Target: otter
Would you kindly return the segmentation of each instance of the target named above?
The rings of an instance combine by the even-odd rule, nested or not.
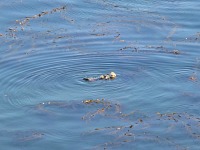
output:
[[[91,77],[83,78],[83,80],[91,82],[93,81],[100,80],[106,80],[115,79],[117,75],[116,74],[115,72],[111,72],[108,74],[101,75],[98,77]]]

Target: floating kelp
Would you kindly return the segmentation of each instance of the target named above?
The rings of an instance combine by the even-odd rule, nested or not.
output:
[[[58,12],[60,12],[66,10],[66,6],[62,6],[60,7],[54,8],[48,11],[44,11],[42,12],[29,17],[25,17],[24,19],[19,19],[15,20],[15,21],[17,25],[14,26],[8,29],[8,34],[4,34],[4,36],[6,37],[8,37],[6,36],[11,37],[16,39],[20,37],[17,36],[17,34],[20,30],[23,31],[24,31],[24,27],[27,26],[28,23],[32,20],[40,18],[46,15],[51,14]],[[3,36],[3,33],[2,35],[1,33],[0,36],[1,38],[1,35]],[[18,26],[19,25],[21,26]],[[33,36],[32,37],[33,39]]]
[[[16,22],[20,24],[22,26],[26,25],[29,21],[30,23],[30,20],[36,19],[40,17],[42,17],[48,14],[51,14],[56,12],[61,11],[66,9],[66,6],[61,6],[63,7],[53,8],[53,9],[49,11],[45,11],[38,14],[34,15],[30,17],[26,17],[25,19],[21,20],[16,20]]]
[[[148,149],[150,145],[152,147],[153,144],[156,144],[157,147],[162,147],[162,149],[168,149],[183,150],[187,150],[187,147],[181,146],[180,144],[176,143],[169,139],[160,137],[159,136],[155,136],[148,133],[135,134],[131,133],[125,133],[125,134],[120,137],[119,137],[111,142],[107,142],[103,144],[100,144],[92,148],[95,149],[117,149],[118,150],[122,149],[131,148],[144,147],[141,149]]]
[[[188,133],[189,134],[194,137],[200,139],[200,117],[197,117],[193,115],[189,115],[188,113],[176,113],[166,114],[162,114],[158,113],[159,118],[157,119],[161,120],[170,121],[175,124],[173,125],[178,125],[180,124],[185,128]]]
[[[160,53],[173,54],[177,55],[181,54],[180,50],[175,50],[177,49],[173,50],[166,50],[168,49],[163,46],[147,46],[147,48],[145,49],[140,49],[136,47],[132,46],[126,46],[122,48],[121,47],[120,51],[131,50],[132,52],[143,53]]]
[[[103,100],[96,99],[98,100],[84,100],[83,103],[86,104],[99,103],[101,103],[105,100],[101,99]]]
[[[179,50],[175,50],[171,51],[172,54],[176,54],[177,55],[181,53]]]
[[[98,99],[94,100],[93,99],[89,99],[87,100],[83,100],[81,103],[73,101],[69,102],[59,101],[49,101],[40,103],[33,107],[34,111],[40,113],[48,115],[54,115],[71,113],[73,112],[78,113],[81,115],[79,119],[88,120],[90,120],[96,117],[96,116],[109,117],[115,118],[121,116],[117,115],[121,113],[121,107],[118,103],[114,103],[110,101],[102,99]]]
[[[40,112],[40,113],[50,115],[48,116],[57,115],[55,116],[61,115],[67,120],[75,119],[86,121],[88,127],[90,124],[94,124],[90,128],[91,130],[87,131],[83,134],[84,138],[89,138],[100,135],[106,139],[107,136],[112,137],[107,141],[99,141],[99,145],[94,146],[97,149],[106,149],[115,148],[120,149],[124,146],[130,147],[128,146],[136,147],[142,143],[151,144],[153,143],[154,145],[161,146],[172,149],[187,149],[184,142],[183,144],[180,139],[175,136],[196,140],[198,143],[200,140],[200,117],[193,115],[191,115],[185,112],[179,113],[175,112],[167,113],[161,113],[159,112],[151,114],[149,112],[148,114],[137,110],[129,113],[123,113],[122,107],[119,103],[103,99],[87,99],[80,102],[74,101],[67,102],[63,101],[51,101],[43,102],[35,106],[33,110]],[[32,132],[34,133],[19,137],[20,141],[30,141],[41,138],[45,135],[41,132]],[[98,123],[100,119],[103,119],[105,123],[102,124]],[[107,121],[111,122],[107,125],[105,124]],[[118,122],[117,124],[113,123],[114,121]],[[67,117],[71,117],[67,119]]]
[[[94,104],[99,106],[101,107],[99,107],[95,110],[91,112],[89,112],[82,117],[83,120],[90,120],[96,116],[99,115],[106,117],[117,118],[115,117],[120,117],[119,114],[121,114],[121,106],[117,103],[113,103],[109,101],[105,101],[104,99],[100,100],[99,99],[95,100],[84,100],[83,103],[87,105],[92,105]]]
[[[167,114],[156,113],[156,115],[149,115],[142,118],[131,120],[133,119],[129,120],[130,122],[131,123],[124,126],[113,126],[101,128],[95,128],[93,131],[86,133],[91,136],[98,133],[102,135],[103,134],[105,134],[105,136],[112,136],[111,141],[109,141],[103,144],[101,144],[94,148],[102,148],[106,149],[113,148],[121,148],[125,145],[130,146],[137,147],[137,145],[145,142],[150,144],[154,143],[158,145],[159,146],[167,146],[167,148],[176,149],[186,149],[188,148],[178,143],[181,142],[177,139],[171,138],[175,136],[174,133],[184,135],[185,138],[193,138],[197,140],[198,142],[200,139],[200,118],[186,113],[177,113],[173,112],[175,113],[165,113]],[[129,115],[122,115],[126,118],[132,116],[137,115],[137,111],[136,113],[132,113]]]

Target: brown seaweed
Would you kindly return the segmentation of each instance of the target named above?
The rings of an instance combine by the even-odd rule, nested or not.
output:
[[[62,109],[63,114],[67,115],[71,114],[70,112],[76,113],[76,112],[80,114],[80,119],[87,122],[97,121],[101,118],[106,119],[112,119],[120,121],[121,125],[110,124],[107,126],[101,127],[103,126],[98,127],[98,125],[93,127],[93,130],[88,131],[83,134],[84,137],[92,137],[90,136],[101,134],[101,136],[111,136],[112,138],[108,141],[104,143],[100,142],[94,148],[99,149],[106,148],[104,149],[115,148],[119,148],[127,144],[130,146],[134,143],[147,142],[154,143],[160,145],[167,145],[173,149],[183,150],[188,148],[179,143],[175,138],[171,138],[175,132],[181,132],[185,137],[200,141],[200,117],[193,115],[191,115],[186,112],[180,112],[162,113],[158,112],[153,114],[146,113],[136,110],[132,112],[128,113],[123,113],[122,107],[119,103],[103,99],[87,99],[80,102],[49,101],[38,104],[35,108],[35,110],[49,115],[58,115],[56,111]],[[21,141],[30,141],[42,138],[45,134],[34,132],[26,136],[20,138]],[[51,106],[55,109],[50,109]],[[158,134],[157,130],[160,130]]]
[[[120,49],[120,51],[130,50],[130,51],[138,53],[160,53],[173,54],[177,55],[181,54],[181,51],[176,49],[172,50],[169,50],[163,46],[153,46],[149,45],[151,46],[147,46],[147,49],[140,49],[134,46],[126,46]]]
[[[146,117],[143,119],[140,118],[139,120],[131,121],[131,125],[121,126],[113,126],[102,128],[96,128],[92,131],[87,133],[88,135],[93,134],[95,133],[93,132],[99,133],[111,136],[113,137],[112,140],[94,147],[97,148],[102,148],[106,149],[113,148],[119,148],[123,146],[124,145],[129,144],[129,146],[133,144],[141,141],[146,142],[152,142],[156,143],[160,145],[167,145],[170,147],[175,148],[173,149],[184,150],[188,148],[177,143],[176,140],[170,138],[170,136],[166,137],[167,134],[173,134],[173,131],[177,129],[181,128],[185,129],[185,133],[187,133],[189,137],[191,137],[200,140],[200,118],[190,115],[186,113],[177,113],[173,112],[175,113],[167,113],[165,114],[157,113],[157,116],[151,117],[147,119]],[[162,135],[158,134],[153,129],[158,127],[165,131]]]
[[[20,20],[16,20],[16,22],[20,24],[22,26],[23,26],[30,22],[31,20],[39,18],[44,16],[48,14],[50,14],[61,11],[66,9],[66,6],[62,6],[62,7],[53,8],[53,9],[48,11],[44,11],[38,14],[28,17],[24,18],[26,19]]]
[[[119,116],[117,115],[121,113],[121,106],[117,103],[113,103],[109,101],[107,101],[103,99],[99,100],[99,99],[95,100],[84,100],[83,103],[87,105],[99,104],[97,105],[99,106],[100,104],[100,107],[91,112],[89,112],[82,117],[83,120],[90,120],[98,115],[100,115],[106,117],[115,118]]]

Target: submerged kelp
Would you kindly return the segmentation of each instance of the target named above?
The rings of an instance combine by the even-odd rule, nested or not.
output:
[[[18,142],[21,143],[34,142],[35,140],[35,142],[40,140],[44,138],[45,135],[46,134],[40,131],[16,131],[15,133],[15,137]]]
[[[76,113],[80,113],[82,116],[82,120],[90,120],[94,118],[99,115],[103,117],[112,117],[110,118],[117,117],[121,112],[121,106],[117,103],[116,103],[102,99],[97,99],[95,100],[91,99],[87,99],[89,100],[84,100],[80,103],[79,103],[72,101],[67,103],[63,101],[49,101],[41,103],[31,108],[36,111],[34,112],[42,113],[48,115],[56,115],[68,112],[69,114],[73,112]]]
[[[174,113],[170,114],[164,114],[165,117],[157,116],[159,117],[152,116],[148,116],[148,118],[140,118],[136,120],[130,122],[130,124],[125,126],[111,126],[103,128],[96,128],[92,131],[86,134],[92,135],[97,134],[105,134],[105,136],[110,136],[112,137],[110,141],[107,141],[103,144],[96,146],[96,148],[105,149],[115,148],[119,149],[124,147],[128,147],[137,148],[140,144],[144,143],[148,145],[148,144],[156,146],[163,146],[163,149],[188,149],[188,147],[184,145],[186,144],[181,142],[178,136],[182,135],[183,136],[190,141],[192,139],[197,142],[200,142],[200,118],[193,116],[188,115],[190,114],[184,113]]]
[[[82,24],[81,25],[82,21],[89,19],[86,15],[85,18],[76,18],[71,10],[76,10],[76,13],[85,13],[80,10],[77,10],[71,6],[74,6],[67,3],[63,5],[44,11],[37,12],[29,16],[25,16],[24,18],[16,18],[15,20],[16,24],[13,25],[7,30],[8,34],[1,34],[5,36],[3,37],[15,38],[15,41],[10,44],[15,46],[15,48],[20,47],[19,49],[25,45],[21,39],[28,34],[30,36],[31,34],[32,40],[28,42],[32,45],[37,45],[37,40],[42,41],[46,44],[52,44],[52,46],[56,46],[57,40],[66,41],[64,42],[68,43],[67,49],[74,50],[83,50],[85,45],[92,46],[90,42],[86,43],[81,40],[79,46],[74,46],[74,44],[80,40],[79,37],[70,32],[68,29],[72,28],[76,29],[77,34],[82,34],[82,28],[86,34],[91,36],[88,37],[93,38],[93,36],[102,38],[105,42],[106,45],[114,42],[117,46],[114,50],[123,49],[126,47],[132,47],[137,48],[141,52],[147,50],[144,48],[150,44],[158,44],[156,43],[142,43],[145,42],[133,38],[133,35],[130,35],[130,39],[126,38],[127,34],[124,31],[124,27],[133,34],[139,34],[143,32],[143,30],[147,30],[151,32],[156,31],[160,31],[164,34],[165,38],[164,40],[168,41],[175,34],[178,27],[176,23],[171,21],[161,14],[149,12],[144,9],[140,9],[136,6],[132,5],[129,7],[120,2],[119,3],[112,1],[104,1],[100,0],[96,1],[86,0],[86,3],[92,5],[99,5],[97,6],[106,10],[114,11],[117,13],[115,14],[110,13],[102,15],[103,19],[99,15],[95,22],[87,22],[88,25]],[[64,26],[60,28],[48,26],[48,21],[44,27],[45,31],[31,33],[33,26],[37,26],[37,28],[43,28],[43,24],[45,24],[45,19],[50,20],[49,15],[53,15],[54,13],[58,14],[60,21]],[[169,46],[163,43],[159,43],[163,46]],[[156,52],[160,52],[152,48],[151,50]],[[170,47],[168,51],[174,51]],[[149,2],[151,6],[154,2]],[[52,42],[48,41],[48,39],[52,39]],[[27,28],[27,31],[24,31],[25,27]],[[22,41],[21,45],[17,44]],[[29,49],[33,49],[30,46]],[[167,29],[168,25],[170,27]],[[145,1],[140,2],[144,3]]]
[[[58,112],[65,116],[71,114],[79,114],[77,120],[82,120],[87,122],[88,126],[94,122],[97,126],[91,126],[92,130],[82,133],[83,138],[88,138],[100,135],[104,137],[108,136],[110,137],[108,141],[104,141],[105,143],[101,140],[99,142],[96,146],[92,148],[99,149],[110,149],[114,148],[119,149],[125,146],[129,147],[136,148],[143,142],[147,144],[159,146],[163,146],[163,148],[177,149],[179,150],[188,149],[187,144],[182,143],[178,136],[183,136],[189,140],[193,140],[196,142],[200,142],[200,117],[188,114],[187,112],[178,113],[178,112],[167,113],[163,113],[157,112],[153,114],[149,114],[137,110],[129,113],[124,113],[123,108],[119,103],[102,99],[88,99],[78,103],[74,101],[68,102],[50,101],[41,103],[34,107],[35,111],[39,111],[41,113],[50,115],[59,115]],[[118,121],[118,125],[110,123],[109,122],[109,126],[98,126],[98,123],[101,120],[109,120]],[[31,134],[33,135],[27,136],[27,140],[42,137],[37,134]]]
[[[15,38],[19,38],[19,36],[17,36],[17,33],[21,31],[19,30],[23,31],[25,28],[26,27],[27,27],[30,22],[31,21],[35,19],[37,19],[46,15],[52,14],[57,12],[64,11],[66,8],[66,6],[60,6],[62,7],[53,8],[53,9],[48,11],[44,11],[40,13],[36,14],[32,16],[28,16],[24,19],[16,20],[17,25],[13,27],[9,28],[7,32],[10,34],[6,34],[9,38],[9,36]],[[0,36],[2,35],[3,37],[3,34],[0,34]],[[19,23],[20,26],[18,26]]]
[[[140,118],[135,120],[130,121],[130,124],[125,126],[114,126],[102,128],[97,128],[87,134],[91,135],[95,134],[100,134],[104,133],[108,136],[112,136],[111,141],[108,141],[103,144],[96,147],[97,148],[118,148],[126,146],[131,146],[137,148],[138,144],[142,144],[141,142],[150,144],[154,143],[158,146],[165,146],[162,148],[173,149],[189,149],[185,144],[180,141],[178,136],[184,135],[185,139],[191,140],[192,139],[197,142],[200,142],[200,120],[197,116],[193,116],[186,113],[179,113],[163,114],[157,113],[157,115],[149,115],[144,118]],[[135,116],[132,113],[131,116]]]

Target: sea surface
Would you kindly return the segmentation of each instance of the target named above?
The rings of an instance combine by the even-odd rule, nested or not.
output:
[[[196,0],[97,0],[57,0],[53,1],[43,0],[0,0],[0,150],[58,150],[79,149],[83,150],[104,149],[127,150],[131,149],[142,150],[200,150],[200,39],[200,1]],[[114,71],[117,75],[115,79],[99,80],[99,76],[108,74]],[[89,77],[94,78],[93,82],[82,80]]]

